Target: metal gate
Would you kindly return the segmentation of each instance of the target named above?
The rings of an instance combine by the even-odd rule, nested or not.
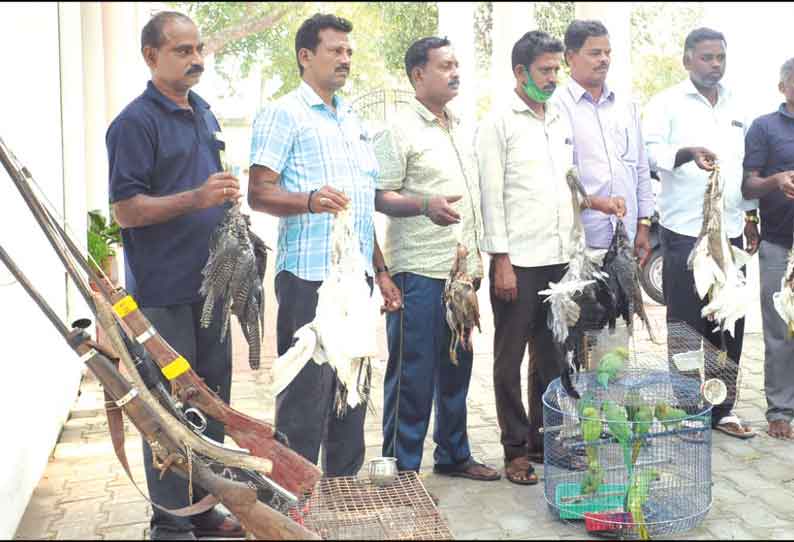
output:
[[[408,104],[415,94],[410,91],[398,89],[379,89],[364,94],[354,99],[351,103],[352,110],[363,120],[370,125],[383,123],[401,106]]]

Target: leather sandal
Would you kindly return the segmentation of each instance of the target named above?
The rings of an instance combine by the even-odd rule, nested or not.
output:
[[[505,462],[505,477],[511,482],[520,485],[533,485],[538,484],[539,480],[532,465],[527,457],[521,456]],[[525,477],[521,476],[523,473]]]

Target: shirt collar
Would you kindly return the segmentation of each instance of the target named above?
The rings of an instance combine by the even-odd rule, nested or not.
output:
[[[679,84],[679,88],[685,95],[694,95],[699,96],[703,99],[705,99],[695,86],[690,77],[688,77]],[[718,84],[718,99],[717,103],[719,103],[728,97],[728,90],[720,81]]]
[[[568,90],[576,103],[579,102],[586,96],[589,101],[593,102],[594,100],[588,91],[572,78],[570,78],[568,84]],[[603,90],[599,102],[602,102],[608,100],[614,102],[615,98],[614,91],[610,90],[606,82],[603,85]]]
[[[414,96],[412,99],[412,104],[417,113],[428,123],[439,122],[437,117],[423,104]],[[458,117],[452,112],[448,106],[445,106],[443,110],[446,114],[451,124],[456,125],[459,121]]]
[[[327,106],[323,100],[311,86],[303,80],[302,80],[298,88],[299,93],[309,107],[322,107]],[[338,95],[334,94],[332,98],[332,102],[337,113],[342,113],[344,104],[344,102]]]
[[[792,120],[794,120],[794,114],[790,113],[787,109],[786,106],[786,102],[783,102],[780,106],[778,110],[778,113]]]
[[[144,95],[160,105],[169,113],[185,110],[178,105],[160,91],[151,80],[149,80]],[[188,93],[188,101],[193,106],[194,110],[199,109],[205,110],[210,109],[210,105],[197,94],[191,90]]]
[[[514,89],[511,93],[511,107],[515,113],[528,112],[534,118],[541,122],[550,123],[557,119],[560,113],[553,100],[545,101],[545,110],[544,119],[539,119],[536,113],[523,101]]]

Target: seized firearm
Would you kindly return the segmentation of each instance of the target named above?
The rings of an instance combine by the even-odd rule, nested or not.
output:
[[[319,539],[317,535],[266,505],[263,501],[262,491],[268,492],[268,486],[252,487],[257,477],[242,474],[232,465],[249,463],[244,457],[250,458],[251,466],[270,470],[270,461],[216,446],[208,439],[203,439],[188,430],[153,397],[136,371],[108,306],[100,299],[97,305],[99,317],[114,347],[131,375],[137,386],[131,386],[105,354],[103,350],[91,341],[83,330],[89,322],[85,320],[77,321],[73,330],[68,330],[51,308],[32,286],[0,245],[0,259],[69,344],[97,377],[117,408],[122,408],[130,420],[150,444],[155,458],[154,464],[162,470],[170,469],[176,474],[198,484],[212,494],[195,505],[179,510],[163,510],[180,515],[190,515],[202,512],[218,502],[223,503],[240,521],[246,530],[257,539]],[[232,479],[226,478],[212,471],[211,466],[218,461],[225,469],[232,471]],[[122,449],[119,458],[129,476],[129,468]],[[117,442],[114,437],[114,447],[118,455]],[[246,483],[239,481],[241,476]]]
[[[191,368],[187,360],[178,354],[153,327],[132,298],[124,289],[113,284],[94,270],[69,236],[35,195],[29,181],[32,177],[27,169],[21,165],[0,137],[0,160],[71,277],[96,315],[96,306],[83,286],[83,279],[74,266],[75,261],[99,289],[104,299],[113,305],[115,316],[129,328],[136,342],[142,345],[172,385],[179,400],[212,417],[224,425],[226,433],[242,448],[249,450],[252,455],[269,458],[273,463],[273,469],[268,478],[288,491],[299,495],[312,489],[321,476],[319,469],[280,441],[272,425],[234,410],[220,399]]]

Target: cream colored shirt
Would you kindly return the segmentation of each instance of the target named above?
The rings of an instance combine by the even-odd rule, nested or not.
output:
[[[481,245],[482,250],[492,254],[507,253],[513,266],[534,267],[568,262],[574,216],[571,194],[564,175],[573,164],[572,133],[568,118],[560,109],[547,101],[544,118],[540,119],[513,91],[503,107],[492,113],[482,122],[477,132],[475,146],[479,165],[484,235]]]
[[[384,130],[374,136],[375,152],[381,169],[376,189],[395,191],[407,196],[437,196],[461,195],[462,199],[450,205],[462,216],[458,225],[438,226],[425,216],[405,217],[388,217],[383,252],[386,263],[392,273],[409,272],[435,279],[447,279],[454,260],[458,239],[466,246],[469,252],[467,261],[468,271],[472,277],[482,277],[482,261],[478,246],[482,233],[482,225],[477,167],[473,151],[471,134],[461,127],[459,120],[446,108],[449,129],[444,128],[432,112],[414,98],[409,105],[398,111]]]

